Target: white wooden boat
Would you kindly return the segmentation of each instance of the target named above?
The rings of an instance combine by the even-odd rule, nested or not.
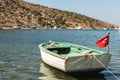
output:
[[[81,73],[86,72],[84,73],[89,72],[99,72],[105,69],[109,65],[110,57],[111,59],[111,54],[106,53],[98,50],[93,49],[78,45],[70,43],[60,42],[45,42],[47,43],[43,43],[39,45],[41,55],[43,62],[57,69],[61,70],[65,72],[71,73],[76,72],[83,72]]]

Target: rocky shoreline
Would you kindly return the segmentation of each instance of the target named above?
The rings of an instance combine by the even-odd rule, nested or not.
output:
[[[14,28],[4,27],[0,27],[0,31],[1,29],[5,30],[18,29],[25,30],[29,29],[27,30],[32,29],[63,29],[61,28],[21,28],[17,27],[19,28],[16,28],[12,27]],[[114,28],[110,29],[106,28],[95,28],[97,29],[93,28],[79,28],[81,29],[73,28],[68,28],[68,29],[79,30],[117,30],[119,28]],[[67,29],[66,29],[66,30],[67,30]]]

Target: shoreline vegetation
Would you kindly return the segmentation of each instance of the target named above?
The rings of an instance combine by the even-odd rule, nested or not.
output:
[[[0,29],[102,29],[106,30],[109,29],[113,29],[118,28],[118,26],[114,24],[112,24],[108,22],[103,21],[89,17],[79,13],[79,14],[74,12],[59,10],[60,9],[48,8],[50,7],[40,5],[27,2],[26,2],[22,0],[0,0]]]

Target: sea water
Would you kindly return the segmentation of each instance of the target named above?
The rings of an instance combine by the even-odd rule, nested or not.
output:
[[[0,30],[0,80],[118,80],[114,77],[120,78],[120,38],[119,34],[117,30],[56,30],[40,30],[42,29],[34,30],[21,30],[18,29],[14,30]],[[99,50],[106,51],[107,48],[99,49],[95,44],[97,40],[107,35],[108,32],[110,32],[110,45],[109,43],[110,48],[110,52],[112,55],[112,57],[109,65],[108,68],[109,71],[105,70],[95,75],[82,75],[78,74],[74,75],[67,74],[63,72],[53,68],[47,65],[42,62],[40,52],[38,46],[41,43],[46,42],[51,40],[52,41],[69,42],[82,45],[85,46]],[[115,77],[112,75],[113,73],[115,76]]]

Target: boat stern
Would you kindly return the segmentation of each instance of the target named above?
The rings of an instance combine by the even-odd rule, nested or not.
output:
[[[106,69],[109,64],[111,56],[111,54],[104,54],[102,55],[90,55],[84,56],[70,57],[68,59],[67,58],[65,63],[66,67],[65,65],[66,69],[66,72],[86,72],[84,73],[89,72],[99,72],[105,69],[105,67]]]

